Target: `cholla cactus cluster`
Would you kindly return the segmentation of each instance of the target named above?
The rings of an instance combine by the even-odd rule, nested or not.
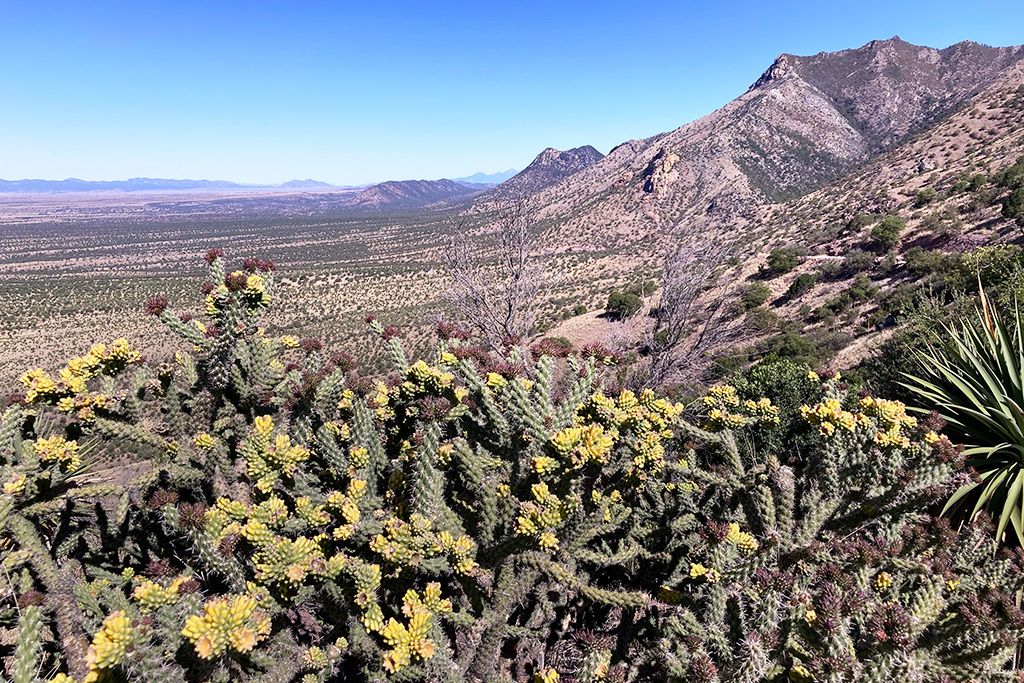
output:
[[[395,374],[371,381],[323,354],[321,342],[268,334],[261,317],[273,300],[273,264],[251,259],[231,273],[214,250],[201,321],[155,297],[146,308],[183,339],[185,348],[164,364],[148,364],[123,341],[95,349],[54,377],[39,369],[26,373],[0,424],[0,545],[5,581],[1,619],[19,634],[6,674],[16,683],[106,681],[178,682],[395,680],[686,681],[1010,680],[1013,650],[1024,624],[1011,595],[1023,584],[1017,558],[998,555],[977,526],[956,532],[927,512],[958,483],[959,451],[929,423],[914,421],[899,404],[849,395],[838,379],[810,382],[802,418],[815,446],[801,453],[759,452],[752,436],[779,423],[781,407],[720,384],[688,408],[654,393],[605,390],[597,356],[529,356],[513,345],[502,358],[486,352],[446,325],[434,355],[411,363],[395,332],[372,321],[395,363]]]

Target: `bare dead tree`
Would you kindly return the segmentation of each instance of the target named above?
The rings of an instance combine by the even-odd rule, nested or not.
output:
[[[542,295],[549,283],[545,274],[546,259],[537,252],[531,229],[534,225],[534,212],[527,200],[521,198],[510,202],[500,210],[496,223],[498,235],[497,254],[474,242],[464,222],[452,222],[452,231],[443,260],[449,278],[450,288],[441,295],[446,302],[496,349],[511,340],[527,340],[534,325]]]
[[[667,257],[664,265],[661,295],[653,315],[653,322],[644,326],[642,355],[634,371],[634,382],[649,387],[698,380],[703,376],[712,362],[743,336],[745,330],[741,321],[730,319],[733,299],[728,287],[719,282],[720,273],[729,255],[728,248],[722,244],[698,237],[685,237],[681,246]]]

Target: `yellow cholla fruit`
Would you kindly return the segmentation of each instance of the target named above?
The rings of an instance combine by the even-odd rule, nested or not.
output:
[[[26,483],[26,475],[22,474],[13,475],[8,481],[4,483],[3,488],[4,493],[8,495],[18,495],[25,491]]]
[[[271,416],[266,415],[262,416],[259,416],[254,419],[254,428],[257,434],[269,438],[269,437],[273,430],[273,420]]]
[[[132,643],[135,630],[132,626],[131,621],[123,611],[118,611],[105,618],[99,632],[95,635],[86,655],[86,664],[94,671],[103,670],[117,665],[124,659]]]
[[[40,438],[34,442],[33,449],[39,457],[42,462],[58,462],[69,471],[73,471],[81,467],[81,460],[79,454],[79,445],[75,440],[68,441],[62,436],[53,436],[48,439]]]
[[[556,536],[549,532],[544,532],[539,535],[538,539],[538,543],[541,549],[548,550],[554,550],[558,548],[559,542]]]
[[[367,449],[362,447],[354,447],[350,449],[349,454],[350,461],[353,467],[358,468],[366,467],[369,463],[369,453]]]
[[[728,385],[716,385],[708,389],[704,401],[705,405],[713,405],[717,403],[728,406],[739,406],[739,400],[735,388]]]
[[[203,450],[211,450],[216,445],[215,438],[204,432],[195,436],[193,440],[194,444],[199,448]]]
[[[533,471],[542,476],[549,474],[557,470],[559,466],[558,461],[553,458],[546,456],[539,456],[532,459],[531,466]]]
[[[133,597],[145,611],[151,611],[176,602],[182,585],[188,578],[179,576],[166,587],[149,580],[145,580],[133,591]]]
[[[304,665],[310,668],[317,669],[322,669],[327,668],[330,664],[330,659],[323,649],[317,646],[313,646],[304,651],[302,658]]]
[[[298,338],[292,335],[285,335],[280,337],[280,341],[281,345],[285,348],[291,349],[298,348],[299,344]]]
[[[407,627],[392,617],[380,632],[386,644],[393,649],[385,655],[383,664],[385,669],[392,673],[399,671],[413,660],[418,661],[423,661],[432,657],[435,651],[435,645],[427,636],[430,630],[432,619],[431,613],[425,609],[418,609],[411,615]]]
[[[534,675],[534,683],[557,683],[559,680],[559,674],[554,668],[546,668]]]
[[[238,595],[232,597],[215,599],[204,604],[204,614],[189,616],[181,633],[193,643],[197,655],[207,660],[224,653],[229,648],[239,653],[250,652],[256,644],[270,633],[270,619],[262,610],[258,610],[255,598],[245,595]]]
[[[701,564],[697,563],[691,563],[689,574],[691,579],[696,579],[705,576],[709,570]]]
[[[893,580],[890,574],[886,572],[881,572],[874,580],[872,585],[875,590],[879,592],[886,590],[893,584]]]
[[[730,523],[725,541],[734,545],[744,552],[752,552],[758,548],[758,543],[750,534],[740,531],[739,525],[735,523]]]

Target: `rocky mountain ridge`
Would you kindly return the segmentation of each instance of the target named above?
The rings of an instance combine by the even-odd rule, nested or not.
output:
[[[564,151],[548,148],[542,151],[526,168],[484,195],[481,199],[488,200],[512,198],[533,195],[572,176],[577,173],[599,162],[605,156],[589,144]]]
[[[356,194],[352,200],[351,206],[365,210],[410,209],[423,207],[467,198],[478,193],[478,190],[448,179],[439,180],[421,180],[389,181],[372,186]]]
[[[1024,47],[993,48],[965,41],[941,50],[911,45],[898,38],[872,42],[859,48],[805,57],[781,55],[745,93],[707,116],[669,132],[619,145],[601,160],[534,194],[543,217],[557,224],[557,239],[571,243],[621,245],[657,232],[674,231],[680,228],[743,230],[757,220],[761,207],[805,194],[839,178],[961,107],[1024,57]]]

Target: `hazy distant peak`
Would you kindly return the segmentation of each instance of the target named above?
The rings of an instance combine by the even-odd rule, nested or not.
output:
[[[487,184],[496,185],[516,175],[518,171],[512,167],[505,171],[486,174],[488,173],[478,172],[466,177],[453,178],[454,181],[459,182],[473,184]]]

